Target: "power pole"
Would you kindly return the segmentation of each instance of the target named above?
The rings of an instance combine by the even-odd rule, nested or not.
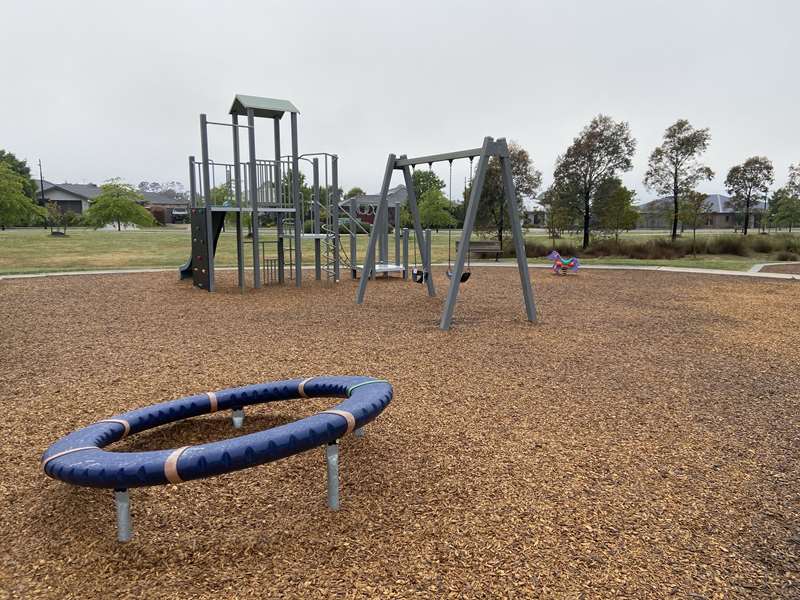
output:
[[[41,159],[38,160],[38,165],[40,177],[40,202],[41,206],[44,206],[45,204],[44,192],[43,187],[43,181],[42,168]]]

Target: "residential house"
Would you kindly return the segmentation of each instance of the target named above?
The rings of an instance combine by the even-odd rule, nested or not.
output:
[[[362,222],[372,224],[374,221],[376,211],[380,201],[380,194],[365,194],[343,200],[339,205],[341,210],[349,214],[350,206],[354,204],[356,209],[356,215]],[[390,189],[388,193],[387,200],[389,208],[389,222],[393,225],[393,216],[406,204],[408,196],[406,188],[403,184]]]
[[[741,226],[742,216],[737,214],[730,204],[731,197],[720,194],[708,194],[707,199],[711,205],[711,210],[705,217],[705,222],[700,228],[717,229],[735,229]],[[669,229],[672,223],[673,197],[665,196],[635,207],[640,213],[640,218],[637,227],[647,229]],[[758,227],[760,217],[759,212],[760,204],[756,202],[755,210],[751,211],[749,228]]]
[[[54,183],[44,180],[42,188],[43,192],[37,189],[36,201],[45,204],[52,202],[56,203],[62,212],[73,212],[79,214],[85,213],[94,199],[102,193],[100,186],[93,184]],[[143,192],[144,199],[141,204],[147,208],[161,224],[180,222],[185,219],[188,212],[188,201],[169,197],[161,193]],[[39,181],[35,180],[38,188]]]

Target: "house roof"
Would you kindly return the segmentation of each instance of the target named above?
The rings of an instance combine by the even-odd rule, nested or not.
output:
[[[273,118],[281,119],[285,112],[295,113],[299,114],[299,110],[288,100],[278,99],[237,94],[234,99],[229,114],[234,115],[247,115],[248,109],[253,109],[254,115],[258,117]]]
[[[102,193],[101,187],[94,184],[76,184],[66,183],[56,184],[48,181],[44,181],[43,188],[45,192],[52,189],[59,189],[82,199],[92,200]],[[180,201],[174,198],[155,192],[140,192],[144,197],[144,202],[148,204],[157,205],[186,205],[189,201]],[[39,182],[37,181],[37,188]]]
[[[707,199],[711,205],[710,213],[733,213],[734,209],[730,205],[731,197],[721,194],[708,194]],[[648,202],[638,205],[637,208],[640,212],[649,212],[657,209],[659,204],[671,203],[673,199],[672,196],[664,196]]]
[[[380,194],[363,194],[365,195],[355,196],[340,202],[340,207],[346,208],[352,203],[356,203],[358,209],[367,206],[377,207],[380,201]],[[405,186],[401,184],[389,190],[387,198],[389,206],[394,206],[406,204],[408,194]]]
[[[159,193],[155,192],[140,192],[144,197],[144,203],[152,205],[163,205],[188,206],[188,199],[182,200]]]

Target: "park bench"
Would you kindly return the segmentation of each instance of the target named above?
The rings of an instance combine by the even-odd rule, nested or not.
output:
[[[471,240],[469,244],[469,250],[471,255],[479,258],[494,255],[495,261],[498,261],[502,253],[502,250],[500,244],[497,240]],[[456,241],[456,250],[457,252],[460,241]]]

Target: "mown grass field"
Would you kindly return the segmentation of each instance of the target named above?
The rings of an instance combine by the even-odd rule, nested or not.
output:
[[[83,229],[70,229],[67,237],[52,237],[46,229],[17,229],[0,232],[0,274],[13,274],[61,271],[137,268],[164,268],[177,267],[187,259],[190,249],[189,230],[184,225],[150,230],[114,231]],[[747,257],[726,255],[702,255],[671,260],[643,260],[615,257],[581,260],[586,264],[685,266],[734,270],[747,270],[754,264],[775,259],[770,254],[756,254]],[[225,231],[222,235],[217,254],[217,266],[236,266],[235,233]],[[441,263],[448,260],[448,231],[441,231],[433,237],[433,261]],[[305,240],[303,246],[303,264],[313,264],[313,241]],[[656,232],[637,232],[626,235],[631,239],[646,239],[664,236]],[[358,245],[360,262],[367,244],[367,235],[360,235]],[[261,240],[275,240],[275,230],[261,230]],[[546,236],[539,233],[529,233],[526,238],[546,242]],[[248,264],[253,263],[251,246],[246,244],[246,259]],[[453,231],[451,255],[455,256],[455,240],[460,232]],[[540,259],[530,259],[531,264],[548,262]],[[349,243],[346,239],[342,241],[345,250],[349,252]],[[563,238],[579,245],[579,238]],[[409,260],[413,263],[414,255],[411,249]],[[392,239],[390,248],[392,253],[394,248]],[[716,235],[710,232],[701,235]]]

